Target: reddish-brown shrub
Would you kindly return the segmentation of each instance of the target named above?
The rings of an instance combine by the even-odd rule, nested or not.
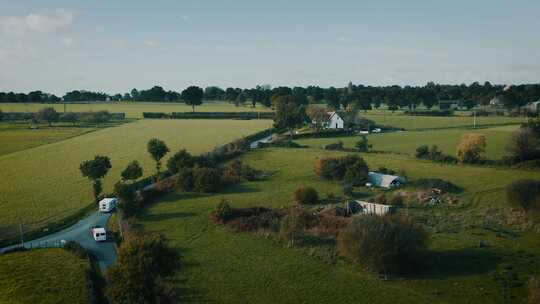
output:
[[[310,187],[306,187],[302,186],[297,189],[294,194],[294,198],[296,203],[303,204],[317,204],[319,201],[319,197],[317,192],[314,188]]]

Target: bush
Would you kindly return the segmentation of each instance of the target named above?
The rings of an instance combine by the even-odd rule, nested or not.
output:
[[[367,181],[369,169],[363,158],[356,155],[349,155],[341,158],[326,158],[318,159],[315,165],[315,172],[320,178],[331,180],[345,180],[349,183],[355,186],[363,185]]]
[[[384,167],[379,167],[377,171],[378,172],[384,174],[394,175],[396,172],[393,170],[387,168],[383,166]]]
[[[529,292],[528,299],[528,303],[531,304],[536,304],[540,303],[540,278],[536,277],[532,277],[529,281],[528,288]]]
[[[317,192],[314,188],[310,187],[304,187],[302,186],[297,189],[294,194],[294,198],[296,203],[303,204],[317,204],[319,201],[319,197]]]
[[[412,185],[421,189],[427,190],[432,189],[439,189],[445,192],[454,193],[459,193],[463,191],[463,188],[460,187],[450,182],[437,178],[422,178],[424,179],[419,179],[413,182]]]
[[[222,176],[222,180],[224,185],[234,185],[240,183],[241,180],[242,170],[243,165],[241,161],[237,160],[233,160],[223,171]]]
[[[469,163],[471,164],[480,162],[485,152],[486,144],[486,139],[484,135],[478,134],[464,134],[457,148],[457,157],[460,162],[465,163]]]
[[[522,180],[518,180],[508,185],[506,190],[508,202],[512,205],[520,207],[527,211],[529,210],[540,209],[540,181],[524,179]]]
[[[352,221],[338,236],[338,250],[341,255],[372,270],[382,273],[393,272],[399,273],[413,271],[418,265],[422,252],[426,249],[427,243],[427,234],[421,227],[415,224],[409,218],[392,215],[388,215],[383,217],[372,215],[355,217]]]
[[[426,145],[421,145],[423,146],[419,146],[416,150],[415,157],[418,158],[424,159],[428,158],[429,154],[429,147]]]
[[[123,213],[126,217],[130,217],[136,214],[140,207],[136,200],[136,194],[133,186],[119,181],[114,186],[114,192],[116,196],[119,200],[119,204],[117,206]]]
[[[233,214],[232,209],[227,201],[222,199],[221,201],[216,207],[214,211],[214,218],[219,222],[224,223],[231,219]]]
[[[182,191],[188,192],[193,191],[194,187],[194,183],[193,170],[189,168],[184,168],[178,172],[177,181],[177,187]]]
[[[88,253],[86,249],[79,244],[78,242],[73,241],[69,241],[65,243],[63,248],[68,251],[72,253],[78,257],[83,259],[88,257]]]
[[[336,142],[338,143],[333,143],[325,145],[323,148],[326,150],[343,150],[343,142],[341,141]]]
[[[314,217],[301,208],[296,208],[292,207],[287,213],[287,214],[281,221],[280,229],[279,234],[280,238],[289,242],[291,246],[293,246],[298,237],[302,235],[305,229],[309,227],[312,222],[314,221]]]
[[[195,160],[191,154],[189,153],[184,149],[182,149],[173,155],[167,162],[167,167],[170,173],[174,174],[178,173],[181,169],[186,168],[191,168],[195,165]]]
[[[364,134],[359,141],[355,143],[355,146],[359,152],[368,152],[372,147],[372,145],[370,145],[366,136]]]
[[[197,168],[193,170],[193,180],[194,190],[197,192],[209,193],[213,193],[217,192],[220,188],[222,184],[221,174],[218,170],[211,168]]]
[[[403,206],[404,202],[404,196],[398,193],[394,193],[396,194],[392,195],[389,201],[390,205],[395,206]]]

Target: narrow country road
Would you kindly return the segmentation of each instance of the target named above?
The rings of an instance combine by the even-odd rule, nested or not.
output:
[[[116,252],[114,244],[114,241],[110,240],[103,242],[96,242],[91,234],[90,227],[95,226],[106,227],[107,223],[111,216],[111,213],[104,213],[96,212],[81,220],[72,226],[65,229],[38,239],[24,242],[25,248],[50,247],[56,247],[64,242],[75,241],[90,252],[97,260],[100,268],[102,272],[108,267],[112,265],[116,262]],[[13,248],[20,247],[21,244],[0,248],[0,253]]]

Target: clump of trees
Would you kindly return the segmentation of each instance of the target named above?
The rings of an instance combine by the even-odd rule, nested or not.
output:
[[[134,160],[127,165],[125,169],[121,172],[121,176],[123,181],[130,181],[132,182],[140,178],[143,174],[143,170],[138,161]]]
[[[485,153],[486,146],[487,144],[485,136],[480,134],[464,134],[461,139],[460,143],[458,144],[457,151],[457,158],[459,162],[463,163],[467,163],[471,164],[478,163],[482,160]]]
[[[52,126],[52,123],[58,121],[60,117],[60,114],[52,107],[47,107],[42,109],[35,113],[34,118],[36,120],[40,122],[47,122],[49,126]]]
[[[310,205],[317,204],[319,201],[319,197],[318,193],[315,189],[311,187],[301,186],[294,192],[294,200],[299,204],[306,204]]]
[[[510,154],[510,163],[516,163],[525,162],[540,159],[540,118],[535,120],[530,120],[526,123],[522,124],[520,128],[514,132],[507,147],[507,150]]]
[[[301,126],[308,121],[307,116],[305,110],[305,104],[306,100],[300,97],[293,95],[278,95],[273,97],[272,102],[276,112],[274,120],[274,128],[281,130],[288,130],[291,138],[292,139],[294,129]]]
[[[362,135],[359,141],[355,143],[355,146],[359,153],[360,152],[369,152],[369,151],[372,147],[372,146],[368,141],[367,136],[363,135]]]
[[[311,126],[318,132],[320,132],[324,127],[326,122],[327,122],[329,117],[328,112],[325,108],[318,106],[309,106],[306,110],[307,115],[311,121]]]
[[[97,202],[102,191],[102,179],[108,172],[112,168],[111,163],[109,157],[105,156],[96,155],[94,159],[85,161],[81,163],[79,168],[83,177],[86,177],[92,181],[93,185],[93,190],[95,202]]]
[[[356,186],[364,185],[368,180],[369,169],[364,159],[356,155],[346,155],[348,156],[337,158],[321,158],[316,161],[315,170],[316,175],[324,179],[331,180],[344,181],[349,184]]]
[[[168,279],[179,266],[179,257],[175,249],[167,245],[166,241],[161,235],[155,234],[143,234],[139,236],[131,236],[125,239],[119,247],[118,254],[117,263],[108,269],[106,275],[108,284],[106,288],[106,294],[113,303],[175,303],[177,296],[174,286]]]
[[[422,227],[416,224],[409,218],[395,215],[388,215],[383,217],[372,215],[355,217],[352,221],[338,236],[338,249],[340,254],[345,257],[374,271],[381,273],[403,273],[414,271],[420,262],[422,254],[426,249],[428,239],[427,234]]]
[[[511,205],[520,207],[526,211],[536,211],[540,210],[540,181],[533,180],[527,179],[518,180],[508,185],[506,189],[507,200]]]

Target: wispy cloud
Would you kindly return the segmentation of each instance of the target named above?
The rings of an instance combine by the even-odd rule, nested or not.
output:
[[[14,16],[0,17],[0,29],[4,34],[15,35],[20,35],[28,32],[45,33],[54,32],[65,28],[71,25],[75,18],[75,12],[62,9],[42,12],[38,13],[31,13],[25,16]]]
[[[144,43],[143,44],[147,47],[154,48],[159,46],[159,45],[156,41],[150,40],[146,40],[142,42]]]

